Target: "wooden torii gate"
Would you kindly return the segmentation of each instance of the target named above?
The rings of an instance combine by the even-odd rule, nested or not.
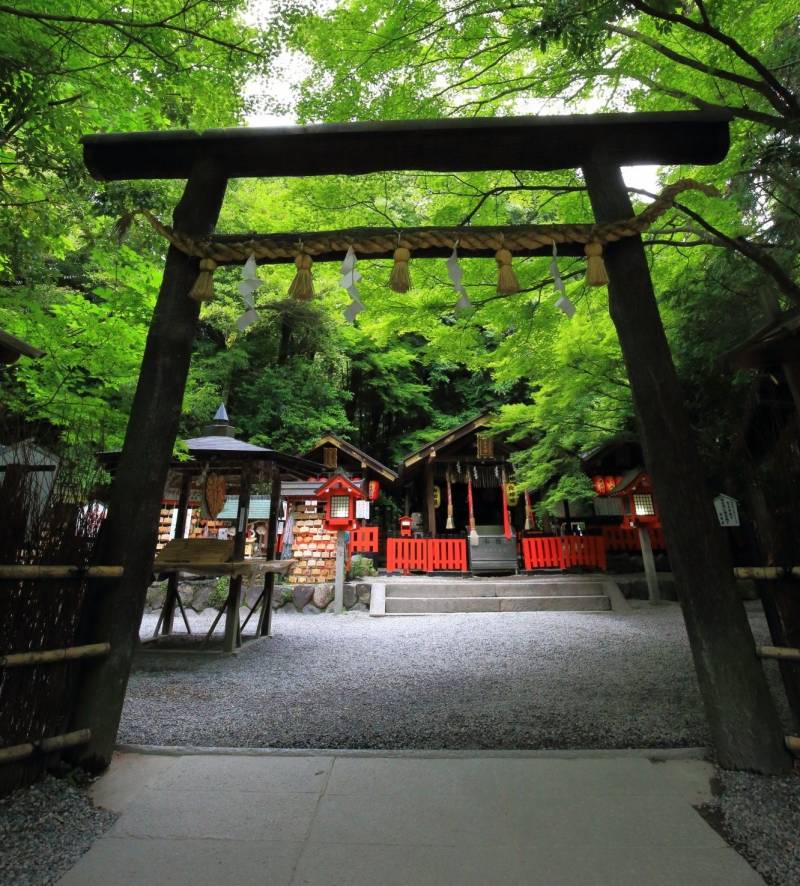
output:
[[[183,195],[174,212],[174,229],[199,240],[213,234],[229,178],[355,174],[395,170],[454,171],[581,169],[598,224],[632,218],[634,212],[619,167],[640,164],[710,164],[722,161],[730,145],[726,112],[673,112],[577,116],[382,122],[279,128],[90,135],[83,138],[85,163],[97,180],[187,179]],[[633,235],[605,247],[610,309],[626,363],[647,465],[659,504],[699,683],[719,762],[724,766],[775,774],[789,768],[781,728],[755,648],[745,612],[737,597],[729,553],[712,504],[656,302],[641,237]],[[98,591],[92,605],[92,636],[111,642],[110,656],[87,664],[71,728],[91,728],[91,742],[78,752],[78,761],[89,768],[107,767],[114,746],[155,547],[160,503],[178,423],[200,306],[187,296],[198,274],[198,260],[171,246],[150,327],[126,437],[115,479],[99,562],[124,566],[124,575],[113,593]],[[550,254],[547,246],[526,254]]]

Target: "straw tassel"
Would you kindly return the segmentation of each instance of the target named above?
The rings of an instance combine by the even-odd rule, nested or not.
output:
[[[525,512],[525,525],[524,527],[526,531],[532,531],[535,527],[535,522],[529,493],[525,490],[524,494]]]
[[[313,260],[307,253],[300,253],[294,259],[296,267],[296,274],[291,284],[288,292],[289,296],[301,300],[311,300],[314,296],[313,279],[311,271]]]
[[[514,294],[519,292],[520,288],[517,278],[511,265],[512,255],[510,251],[504,248],[496,250],[495,256],[498,266],[498,271],[497,294]]]
[[[603,250],[602,244],[598,242],[589,242],[584,247],[584,251],[587,257],[587,265],[585,281],[587,285],[595,287],[607,285],[609,281],[602,256]]]
[[[199,274],[189,293],[189,297],[200,302],[209,301],[213,300],[214,295],[213,282],[213,274],[217,266],[217,262],[209,258],[202,258],[199,263]]]
[[[398,293],[407,293],[411,288],[411,282],[409,270],[410,250],[403,247],[399,247],[394,250],[394,263],[389,282],[390,289]]]
[[[470,545],[476,547],[479,543],[479,536],[476,530],[474,511],[472,479],[468,466],[467,468],[467,492],[468,514],[469,537]]]

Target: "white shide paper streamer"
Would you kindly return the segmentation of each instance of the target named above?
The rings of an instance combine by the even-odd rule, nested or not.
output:
[[[242,298],[246,311],[236,319],[236,326],[241,332],[258,320],[259,316],[254,307],[253,293],[263,284],[258,276],[255,256],[251,255],[243,265],[242,278],[238,290]]]
[[[462,282],[463,276],[463,270],[459,264],[457,248],[457,241],[452,252],[446,263],[449,277],[454,289],[460,296],[455,306],[455,310],[465,310],[472,307],[465,288]]]
[[[341,277],[339,285],[347,291],[351,299],[351,303],[345,311],[345,320],[352,325],[356,316],[366,308],[360,300],[359,292],[356,284],[363,278],[356,268],[357,259],[353,247],[349,247],[340,269]]]
[[[562,279],[558,268],[557,259],[557,247],[555,242],[552,243],[552,258],[550,264],[550,270],[553,277],[555,289],[561,294],[556,302],[556,306],[566,315],[571,318],[576,312],[576,308],[573,302],[566,296],[565,285]]]

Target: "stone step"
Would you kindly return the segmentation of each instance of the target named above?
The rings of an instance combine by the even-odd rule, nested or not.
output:
[[[540,581],[510,582],[475,582],[465,581],[417,583],[403,582],[394,583],[386,582],[385,586],[387,599],[401,597],[430,598],[497,597],[524,597],[593,596],[604,593],[604,581],[551,580]]]
[[[388,597],[385,601],[385,614],[415,614],[536,611],[611,611],[610,599],[604,595],[576,595],[574,596],[523,596],[419,597]]]

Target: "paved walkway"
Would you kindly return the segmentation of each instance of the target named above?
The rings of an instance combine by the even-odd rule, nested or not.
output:
[[[118,822],[60,882],[62,886],[150,884],[300,886],[502,886],[509,884],[632,886],[755,886],[764,882],[693,808],[709,800],[712,767],[697,759],[652,760],[635,752],[494,755],[490,753],[325,755],[269,752],[260,754],[118,755],[112,768],[94,787],[95,803],[121,812]]]

